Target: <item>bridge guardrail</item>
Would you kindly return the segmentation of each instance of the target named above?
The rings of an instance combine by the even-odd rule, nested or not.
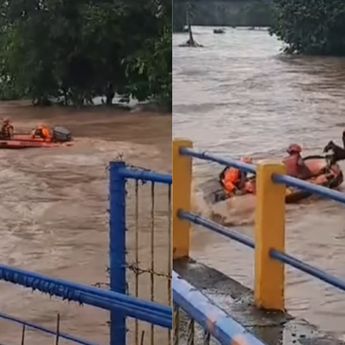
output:
[[[157,299],[161,303],[172,305],[171,294],[171,254],[172,250],[171,235],[171,188],[172,180],[171,175],[157,173],[139,168],[127,166],[124,162],[111,162],[110,167],[110,244],[110,289],[122,293],[129,293],[134,296],[149,299],[153,302]],[[167,344],[171,344],[172,308],[170,308],[170,326],[166,335],[156,334],[154,324],[160,323],[153,323],[148,327],[137,320],[126,325],[125,318],[120,314],[114,312],[111,316],[112,321],[111,336],[120,345],[130,343],[135,345],[161,342],[165,339]],[[156,253],[160,248],[164,248],[162,253]],[[142,286],[149,287],[143,291]],[[130,209],[129,204],[134,205]],[[144,338],[146,334],[150,336]]]
[[[161,232],[166,235],[161,241],[167,247],[171,248],[171,217],[170,208],[172,179],[170,175],[160,174],[145,170],[128,166],[122,161],[110,163],[110,198],[109,219],[110,231],[109,235],[110,279],[110,290],[51,277],[42,274],[0,264],[0,280],[19,285],[67,300],[89,305],[110,311],[110,345],[118,345],[135,344],[127,335],[132,335],[137,345],[139,341],[139,325],[148,324],[151,331],[150,338],[144,338],[142,333],[140,345],[145,344],[150,340],[151,345],[155,343],[155,325],[166,331],[167,337],[165,344],[171,344],[172,315],[171,286],[171,260],[165,249],[166,262],[166,273],[156,272],[154,252],[158,247],[155,241],[156,231],[162,228],[162,214],[157,214],[155,207],[155,183],[167,185],[168,190],[163,193],[167,201],[166,211],[157,210],[164,213],[165,227]],[[150,228],[149,234],[150,240],[150,269],[144,269],[140,266],[139,257],[139,231],[143,225],[139,220],[139,214],[134,214],[129,214],[129,219],[132,223],[128,222],[126,208],[128,201],[127,180],[135,180],[135,210],[139,204],[139,181],[151,183],[151,210],[149,214]],[[22,325],[22,344],[24,344],[25,330],[32,330],[56,336],[56,345],[59,339],[87,345],[96,345],[92,343],[61,332],[59,328],[55,331],[0,313],[0,317],[10,322]],[[139,296],[137,289],[139,285],[138,275],[149,272],[150,278],[150,296]],[[127,255],[132,244],[127,241],[128,234],[133,222],[135,223],[135,236],[134,255],[136,259],[135,265],[129,263]],[[155,300],[156,275],[163,277],[164,282],[160,284],[167,303]],[[132,295],[128,279],[128,271],[134,271],[136,278],[136,289]],[[130,323],[128,317],[134,320],[134,328]],[[160,220],[159,227],[155,224],[156,218]]]
[[[174,344],[179,344],[180,336],[180,321],[182,317],[182,311],[186,313],[188,317],[188,324],[186,332],[185,330],[188,345],[193,344],[198,326],[202,328],[203,332],[202,336],[204,345],[209,345],[215,339],[218,343],[227,345],[231,344],[238,345],[265,345],[236,321],[229,316],[224,311],[186,281],[181,278],[177,273],[173,272],[174,327]]]
[[[59,331],[60,325],[60,318],[58,313],[56,329],[54,330],[29,322],[11,316],[4,313],[0,313],[0,318],[10,323],[15,324],[22,326],[21,331],[21,345],[25,344],[26,334],[27,331],[34,331],[38,333],[44,334],[55,338],[55,343],[58,344],[60,340],[66,341],[72,344],[89,345],[98,345],[94,343],[83,339],[81,339],[76,337]]]
[[[174,220],[173,227],[174,259],[189,257],[191,224],[197,224],[243,244],[255,250],[255,280],[254,293],[256,306],[262,309],[285,311],[285,281],[284,264],[289,265],[338,288],[345,291],[345,281],[329,274],[300,260],[285,253],[285,204],[286,186],[290,186],[345,204],[345,197],[343,193],[320,186],[285,175],[286,170],[282,163],[266,161],[256,166],[231,159],[226,159],[207,153],[193,150],[191,141],[185,140],[175,140],[173,147],[173,158],[174,194],[180,195],[174,201]],[[192,158],[215,162],[225,166],[234,167],[244,171],[256,174],[257,201],[255,213],[255,239],[253,240],[232,228],[225,227],[212,221],[191,212]]]

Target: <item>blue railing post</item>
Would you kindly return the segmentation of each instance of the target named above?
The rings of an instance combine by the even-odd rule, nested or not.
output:
[[[120,170],[125,167],[125,163],[121,161],[110,162],[110,216],[109,220],[110,224],[110,287],[112,291],[125,294],[126,292],[126,212],[125,208],[126,196],[125,184],[126,184],[125,178],[121,175]],[[116,312],[111,312],[110,339],[110,345],[126,345],[126,318],[122,313]]]

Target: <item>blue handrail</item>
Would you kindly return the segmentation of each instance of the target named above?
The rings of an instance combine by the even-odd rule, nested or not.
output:
[[[345,292],[345,280],[333,276],[290,255],[272,248],[269,252],[270,257],[281,262],[319,279]],[[203,217],[184,210],[179,210],[178,213],[179,218],[195,224],[200,225],[221,235],[241,243],[251,248],[255,249],[255,242],[247,236],[233,229],[228,228]],[[273,174],[271,178],[274,183],[281,184],[292,187],[323,197],[345,204],[345,194],[326,187],[320,186],[292,177],[284,175]],[[244,163],[231,159],[224,159],[205,152],[197,152],[189,148],[180,148],[180,155],[187,156],[218,163],[224,166],[231,166],[247,172],[256,174],[256,166]],[[190,301],[190,306],[188,303],[192,296],[187,296],[186,291],[182,295],[182,289],[180,298],[184,297],[186,299],[178,302],[181,304],[186,303],[186,307],[193,318],[198,318],[202,321],[205,316],[200,314],[202,308],[198,304],[198,300]],[[229,343],[229,340],[223,339],[224,343]],[[207,329],[207,324],[202,325]],[[195,311],[193,308],[195,304]]]
[[[109,269],[110,275],[110,289],[121,294],[126,294],[127,287],[126,276],[126,269],[127,265],[126,258],[126,233],[127,229],[126,224],[126,183],[128,179],[133,179],[137,181],[156,183],[169,184],[169,189],[172,182],[171,175],[157,173],[140,168],[127,166],[125,162],[121,161],[112,161],[109,168],[110,174],[109,193],[110,197],[109,218],[109,235],[110,239],[109,256],[110,265]],[[110,334],[111,344],[117,344],[122,345],[126,344],[126,336],[127,332],[126,321],[126,316],[131,316],[131,311],[122,309],[113,309],[110,316],[111,320]],[[156,309],[148,307],[143,312],[139,319],[139,314],[133,317],[146,322],[172,329],[172,307],[160,306],[165,311],[160,313],[160,318]]]
[[[48,277],[44,275],[0,264],[0,280],[2,280],[39,290],[39,291],[65,299],[87,304],[99,307],[103,309],[121,311],[129,316],[167,328],[171,328],[172,320],[172,313],[171,308],[159,304],[154,302],[143,300],[111,291],[97,288],[60,279]]]
[[[275,175],[275,173],[272,177],[273,181],[277,183],[286,185],[300,189],[317,195],[323,197],[345,204],[345,194],[331,189],[326,187],[320,186],[292,177],[285,175]]]
[[[61,279],[46,276],[42,274],[0,264],[0,279],[67,300],[86,304],[110,311],[111,315],[110,329],[111,339],[111,344],[119,344],[124,345],[126,341],[126,316],[155,325],[170,329],[172,328],[172,308],[168,306],[127,295],[126,288],[126,214],[125,210],[126,198],[126,180],[131,179],[144,182],[169,184],[169,198],[172,181],[171,175],[162,174],[139,168],[129,167],[122,161],[110,163],[110,250],[110,284],[111,290],[106,290]],[[96,345],[89,342],[62,333],[58,333],[32,323],[20,320],[8,315],[0,313],[0,318],[8,320],[48,334],[57,335],[62,338],[86,345]]]
[[[200,225],[208,229],[234,240],[247,246],[254,249],[255,245],[254,241],[247,236],[239,232],[221,225],[203,217],[197,215],[193,213],[187,212],[181,210],[177,213],[181,219],[187,220],[195,224]]]
[[[289,255],[273,249],[271,249],[270,254],[271,257],[279,261],[289,265],[323,281],[345,292],[345,281],[331,275],[319,269],[301,261],[296,258]]]
[[[177,273],[173,271],[173,299],[176,304],[184,310],[197,322],[206,330],[210,332],[221,344],[236,344],[259,345],[264,345],[264,344],[222,310],[215,305],[212,301],[191,285],[186,281],[179,277]]]
[[[345,291],[345,281],[331,275],[319,269],[301,261],[287,254],[271,249],[270,256],[276,260],[280,261],[302,271],[327,283],[335,287]],[[225,227],[210,220],[192,213],[187,212],[183,211],[179,211],[179,217],[186,220],[198,225],[201,225],[206,228],[222,235],[245,245],[246,246],[254,249],[255,245],[254,241],[247,236],[235,230]]]
[[[209,154],[205,152],[197,152],[194,150],[186,148],[181,148],[180,153],[181,155],[188,156],[204,160],[215,162],[225,166],[231,166],[250,173],[256,173],[256,170],[255,165],[247,164],[248,163],[243,163],[237,160],[231,159],[225,159]]]
[[[326,187],[316,185],[293,177],[285,175],[278,175],[274,174],[271,179],[276,183],[283,184],[288,186],[297,188],[317,195],[323,197],[345,204],[345,194],[338,191],[333,190]],[[244,171],[256,174],[256,167],[257,166],[240,162],[233,159],[225,159],[218,157],[214,155],[203,152],[197,152],[191,149],[187,148],[183,148],[179,151],[181,155],[188,156],[204,160],[215,162],[225,166],[231,166],[239,169]]]
[[[125,178],[146,181],[159,183],[166,184],[172,184],[172,176],[167,174],[163,174],[145,170],[137,168],[126,167],[122,167],[124,168],[119,169],[119,173]]]

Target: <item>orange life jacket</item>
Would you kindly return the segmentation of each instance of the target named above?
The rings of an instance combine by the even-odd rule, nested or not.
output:
[[[38,126],[40,127],[37,127],[34,133],[34,136],[39,136],[45,140],[50,141],[52,140],[53,136],[53,134],[49,127]]]
[[[222,181],[225,189],[227,193],[232,193],[236,190],[238,182],[239,182],[241,177],[241,173],[240,170],[232,167],[230,167],[225,171],[224,176]]]
[[[43,127],[42,130],[42,134],[45,139],[50,140],[52,139],[52,133],[50,129],[46,127]]]

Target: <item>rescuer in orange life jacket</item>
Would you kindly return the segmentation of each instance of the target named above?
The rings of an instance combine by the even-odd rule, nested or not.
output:
[[[3,123],[1,129],[1,138],[4,139],[10,139],[13,137],[14,131],[14,127],[11,123],[10,119],[7,118],[3,120]]]
[[[41,138],[45,140],[46,141],[51,142],[53,139],[53,133],[51,129],[48,126],[44,125],[40,125],[34,129],[33,132],[32,137],[35,138]]]
[[[302,149],[298,144],[292,144],[288,147],[287,151],[289,155],[289,156],[284,159],[283,163],[286,167],[287,171],[287,175],[298,178],[303,179],[307,179],[311,177],[313,175],[305,163],[301,155]]]
[[[232,194],[239,195],[249,193],[254,193],[255,186],[252,182],[247,180],[247,173],[239,169],[232,167],[228,167],[224,172],[223,176],[221,180],[223,186],[225,190],[228,194]],[[248,164],[252,164],[252,158],[248,157],[242,157],[241,161]]]

